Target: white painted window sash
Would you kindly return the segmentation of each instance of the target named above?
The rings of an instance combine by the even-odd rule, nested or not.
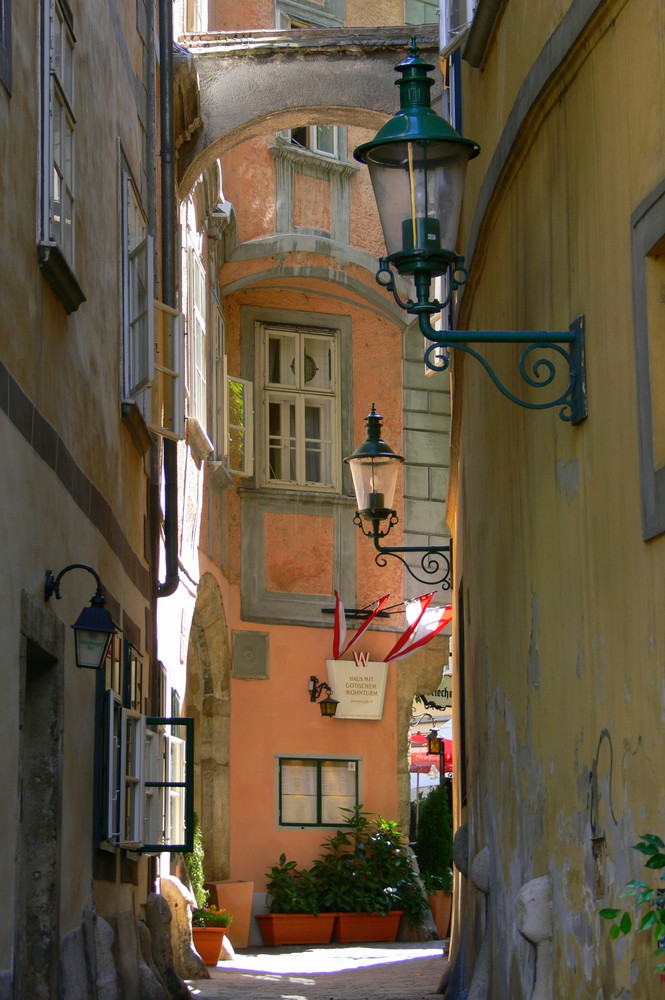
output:
[[[120,823],[119,846],[136,848],[142,845],[144,794],[144,757],[145,735],[145,717],[134,711],[123,708],[121,712],[119,797],[120,801]]]
[[[241,379],[235,376],[227,376],[226,381],[227,390],[225,396],[225,405],[226,411],[225,424],[227,431],[226,453],[228,460],[228,470],[235,475],[244,476],[250,476],[253,471],[253,384],[247,380]],[[240,395],[240,406],[232,406],[232,394]],[[235,460],[238,455],[242,457],[240,463]],[[241,423],[234,419],[239,416]],[[233,447],[236,442],[238,447]]]

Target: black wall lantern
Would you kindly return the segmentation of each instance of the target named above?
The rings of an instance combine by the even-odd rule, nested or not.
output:
[[[55,593],[56,599],[60,599],[60,581],[67,572],[74,569],[82,569],[93,575],[97,585],[96,592],[90,600],[90,607],[84,608],[72,628],[75,632],[75,651],[77,667],[97,670],[103,666],[111,641],[116,632],[110,612],[106,609],[100,578],[91,567],[81,564],[72,564],[64,568],[55,578],[50,570],[46,572],[44,595],[46,602]]]
[[[479,154],[479,145],[461,136],[430,107],[430,89],[434,82],[427,74],[435,67],[419,58],[415,37],[408,56],[399,65],[400,108],[372,140],[355,149],[354,158],[368,165],[388,254],[380,260],[377,282],[393,293],[397,305],[418,318],[420,330],[431,343],[425,353],[425,363],[434,372],[448,369],[448,353],[440,348],[457,348],[479,360],[500,392],[518,405],[531,409],[544,409],[559,406],[561,419],[577,424],[587,416],[585,376],[583,316],[578,318],[566,332],[497,331],[493,332],[434,330],[430,318],[450,305],[453,293],[466,281],[463,258],[455,250],[467,161]],[[483,343],[525,344],[519,360],[519,374],[527,385],[541,390],[551,385],[557,375],[557,361],[566,364],[567,385],[554,399],[534,404],[520,399],[499,381],[489,362],[468,345]],[[429,297],[432,279],[449,272],[448,297],[443,303]],[[396,289],[393,269],[413,281],[416,297],[403,302]],[[543,358],[543,349],[553,353]]]
[[[350,466],[358,508],[353,521],[366,536],[371,538],[377,551],[374,562],[381,567],[388,565],[384,556],[389,555],[399,559],[412,577],[419,582],[449,590],[451,586],[450,546],[411,546],[391,547],[381,545],[380,540],[388,535],[392,527],[400,521],[392,506],[399,466],[405,460],[395,453],[381,437],[382,418],[373,405],[366,419],[367,438],[345,461]],[[421,555],[420,566],[416,568],[408,563],[403,555],[411,553]]]
[[[336,699],[332,698],[332,689],[326,682],[319,682],[316,676],[312,675],[308,683],[308,688],[311,702],[315,704],[325,690],[327,697],[319,702],[319,706],[321,711],[321,715],[325,717],[334,717],[339,703]]]

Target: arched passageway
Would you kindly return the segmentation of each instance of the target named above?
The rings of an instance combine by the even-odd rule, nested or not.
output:
[[[438,67],[438,26],[424,25],[410,30],[408,26],[372,28],[312,29],[302,31],[217,33],[187,36],[184,41],[193,59],[190,67],[198,80],[199,117],[185,124],[185,132],[193,138],[181,144],[178,161],[179,197],[185,197],[197,178],[214,160],[240,143],[267,132],[308,124],[355,125],[377,129],[398,107],[393,66],[404,57],[414,30],[422,54]],[[437,73],[433,99],[441,92],[441,76]]]

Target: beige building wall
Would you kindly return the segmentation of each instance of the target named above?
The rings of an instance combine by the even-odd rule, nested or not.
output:
[[[145,426],[123,420],[122,393],[120,167],[123,154],[148,221],[154,178],[146,144],[155,119],[148,101],[150,66],[147,57],[150,3],[72,2],[58,7],[73,36],[73,75],[68,97],[75,120],[72,160],[75,247],[69,273],[39,268],[38,251],[53,258],[54,246],[40,220],[40,189],[52,179],[51,148],[45,143],[50,78],[48,58],[43,66],[42,10],[50,17],[50,4],[4,3],[2,41],[11,58],[11,77],[3,72],[0,87],[0,132],[3,136],[0,202],[4,236],[0,259],[0,438],[4,460],[0,488],[0,541],[3,553],[4,598],[0,612],[4,722],[0,743],[3,765],[0,824],[4,902],[0,919],[0,996],[57,996],[71,988],[73,970],[84,951],[70,950],[86,909],[110,921],[120,913],[141,916],[151,881],[151,863],[114,848],[99,851],[102,733],[101,696],[107,682],[107,671],[76,670],[72,625],[97,589],[93,577],[82,571],[69,572],[61,581],[61,599],[44,600],[44,575],[78,563],[92,567],[100,577],[114,621],[138,657],[136,696],[140,713],[163,712],[152,696],[150,665],[154,653],[149,508],[150,463]]]

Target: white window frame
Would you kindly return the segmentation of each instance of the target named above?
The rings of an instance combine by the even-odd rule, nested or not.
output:
[[[459,46],[466,36],[473,20],[478,0],[441,0],[440,15],[440,54],[442,58],[446,58]]]
[[[225,324],[222,310],[217,298],[213,294],[211,325],[214,342],[213,371],[213,442],[215,449],[215,456],[218,461],[224,461],[227,454],[228,448],[226,437],[227,419],[226,388],[227,360],[225,352]]]
[[[73,271],[75,261],[75,136],[76,120],[74,112],[74,59],[75,39],[71,12],[65,0],[43,0],[42,93],[43,117],[42,128],[40,241],[56,246]],[[69,204],[69,210],[64,209],[63,192]],[[63,215],[69,215],[69,220],[63,220]]]
[[[185,7],[185,33],[197,33],[207,31],[207,24],[205,14],[203,0],[186,0]]]
[[[119,804],[120,790],[120,719],[121,705],[113,690],[109,689],[105,694],[105,728],[106,738],[105,759],[106,763],[104,809],[105,820],[102,832],[102,839],[109,844],[119,843],[120,835]]]
[[[291,144],[299,148],[308,150],[316,155],[330,159],[339,159],[341,146],[340,139],[340,126],[334,126],[310,125],[302,127],[307,131],[306,143],[304,145],[296,140],[294,136],[295,129],[287,130],[284,134]],[[319,142],[319,128],[328,128],[332,129],[333,144],[333,150],[331,151],[322,147]]]
[[[120,169],[120,209],[119,213],[121,269],[122,357],[122,399],[137,402],[147,423],[150,423],[150,390],[154,377],[154,273],[153,269],[154,249],[153,237],[147,234],[147,222],[141,206],[139,194],[126,161],[121,156]]]
[[[208,426],[207,401],[208,397],[207,374],[207,276],[202,257],[196,248],[188,240],[187,255],[188,279],[188,325],[187,329],[188,341],[188,375],[189,415],[196,418],[203,429],[207,434]]]
[[[339,365],[340,345],[339,330],[329,329],[283,326],[276,324],[258,323],[259,358],[259,369],[258,382],[261,394],[260,462],[259,475],[261,485],[277,489],[339,493],[341,485],[340,430],[340,388]],[[295,358],[300,358],[300,338],[324,338],[332,340],[333,355],[330,390],[313,388],[304,382],[298,363],[294,376],[294,385],[270,382],[268,368],[268,347],[270,336],[279,333],[296,337],[298,345]],[[317,398],[330,402],[330,483],[310,482],[306,480],[305,471],[306,466],[305,407],[307,400]],[[296,476],[294,480],[271,478],[269,469],[270,445],[269,403],[286,403],[295,401]]]
[[[138,712],[123,707],[121,714],[119,781],[119,845],[128,848],[139,848],[143,842],[143,821],[145,788],[144,783],[145,717]]]
[[[254,466],[253,445],[254,430],[253,425],[253,382],[234,376],[226,375],[225,407],[226,447],[227,465],[228,471],[234,475],[246,477],[252,475]],[[232,423],[230,402],[232,386],[242,393],[243,411],[245,418],[245,426]],[[244,439],[244,448],[242,449],[243,463],[240,467],[234,467],[232,459],[233,452],[231,447],[231,443],[233,434],[241,435]]]
[[[431,20],[426,21],[418,20],[411,20],[407,19],[407,7],[409,0],[405,0],[404,5],[404,12],[405,24],[437,24],[439,21],[439,0],[411,0],[424,8],[430,8],[434,16]],[[465,0],[458,0],[458,2],[465,2]]]
[[[154,339],[153,384],[150,404],[151,418],[148,422],[149,429],[154,433],[173,440],[181,440],[184,435],[185,416],[184,397],[184,316],[177,310],[155,300],[153,304],[154,312]]]

